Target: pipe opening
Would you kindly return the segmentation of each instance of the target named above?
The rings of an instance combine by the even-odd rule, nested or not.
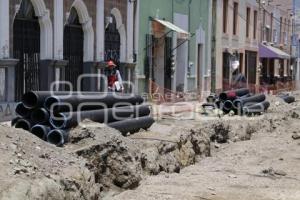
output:
[[[64,139],[62,131],[58,130],[54,130],[50,132],[47,137],[47,141],[52,144],[59,146],[59,145],[63,145],[64,143]]]
[[[224,104],[224,109],[229,110],[231,110],[233,107],[233,103],[230,101],[225,101]]]
[[[15,117],[17,118],[12,119],[11,123],[11,127],[14,127],[15,125],[18,121],[18,120],[22,119],[19,117]]]
[[[52,108],[53,110],[51,111],[55,111],[58,104],[59,102],[58,98],[54,97],[48,97],[45,101],[44,106],[49,112]],[[56,105],[56,106],[52,106],[52,105]]]
[[[235,100],[233,103],[234,107],[236,108],[240,108],[242,105],[242,101],[238,100]]]
[[[15,128],[22,129],[28,131],[29,131],[31,127],[30,123],[26,120],[22,119],[21,119],[17,121],[15,125]]]
[[[22,117],[27,117],[29,115],[30,111],[29,109],[25,107],[23,103],[19,103],[16,107],[15,111],[17,114],[18,115]]]
[[[31,133],[39,138],[44,140],[45,138],[45,137],[47,130],[42,126],[36,125],[38,126],[34,126],[31,131]]]
[[[38,96],[33,92],[29,92],[25,93],[22,97],[22,101],[25,107],[29,108],[33,108],[37,106],[38,102]]]
[[[227,94],[225,93],[221,93],[219,96],[220,100],[224,101],[227,100]]]
[[[57,114],[51,118],[50,122],[53,127],[58,128],[64,128],[66,125],[67,118],[64,114],[60,113]]]
[[[31,120],[36,123],[40,123],[48,121],[49,117],[49,116],[48,112],[44,109],[38,109],[34,110],[31,114]]]

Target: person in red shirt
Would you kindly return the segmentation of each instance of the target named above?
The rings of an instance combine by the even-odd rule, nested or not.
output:
[[[123,92],[124,89],[120,72],[117,68],[117,66],[114,62],[114,61],[111,60],[107,62],[107,66],[105,70],[105,75],[106,73],[107,79],[108,91],[113,92]]]

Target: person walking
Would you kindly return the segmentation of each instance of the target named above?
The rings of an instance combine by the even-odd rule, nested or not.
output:
[[[117,66],[114,61],[111,60],[107,62],[107,66],[105,70],[105,74],[107,78],[107,83],[109,93],[110,92],[123,92],[124,90],[122,78],[120,72],[117,68]]]

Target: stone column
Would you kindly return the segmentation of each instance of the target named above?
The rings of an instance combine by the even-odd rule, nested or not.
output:
[[[134,9],[134,2],[127,2],[127,54],[126,58],[127,62],[132,63],[133,61],[133,42],[134,20],[134,13],[133,15]]]
[[[4,81],[5,87],[5,97],[4,101],[11,102],[15,100],[15,67],[18,61],[18,60],[14,59],[10,59],[9,50],[9,0],[1,0],[0,3],[0,17],[1,21],[0,34],[0,68],[4,68],[5,72],[5,83]]]
[[[54,0],[54,59],[59,60],[63,59],[63,39],[64,29],[63,20],[64,16],[63,9],[63,1],[61,0]]]
[[[104,48],[104,39],[105,27],[104,20],[105,22],[104,9],[104,0],[97,0],[97,6],[96,27],[96,60],[99,61],[105,60],[104,59],[104,53],[105,49]]]
[[[97,76],[96,67],[96,63],[92,61],[90,62],[84,62],[83,69],[83,78],[81,80],[81,89],[84,91],[96,91]]]
[[[10,59],[6,58],[4,59],[0,59],[0,68],[4,68],[6,73],[5,78],[5,93],[6,93],[5,97],[5,101],[10,102],[16,101],[15,100],[15,67],[18,62],[18,60],[16,59]]]
[[[9,58],[9,0],[1,0],[0,3],[0,17],[1,21],[0,36],[0,59],[3,58]]]

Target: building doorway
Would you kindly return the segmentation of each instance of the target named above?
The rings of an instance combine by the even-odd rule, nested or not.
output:
[[[231,54],[228,52],[223,52],[223,75],[222,79],[223,85],[223,90],[231,89],[230,88],[230,73],[231,69],[230,71],[231,65],[230,67],[231,63]]]
[[[186,78],[186,74],[188,55],[188,49],[187,51],[188,45],[189,44],[185,43],[184,39],[177,39],[177,44],[182,44],[177,48],[176,55],[176,85],[175,85],[177,93],[178,92],[184,92],[185,88]]]
[[[201,94],[203,86],[202,83],[203,85],[203,65],[202,67],[203,59],[203,46],[202,44],[198,44],[197,57],[197,86],[199,94]]]
[[[255,85],[256,83],[257,69],[256,71],[257,65],[257,52],[247,51],[245,53],[245,75],[247,79],[248,83],[248,84]]]
[[[21,100],[23,94],[30,90],[40,90],[40,80],[39,76],[40,72],[40,27],[39,23],[38,18],[35,13],[34,8],[30,0],[23,0],[21,3],[20,8],[18,12],[15,17],[13,25],[13,57],[19,60],[19,61],[15,68],[15,100],[17,101]]]
[[[75,8],[71,8],[70,14],[67,23],[64,28],[64,60],[68,60],[68,64],[65,69],[65,80],[71,83],[73,87],[73,90],[80,90],[83,88],[77,88],[77,82],[78,78],[83,72],[83,41],[84,35],[83,31],[82,26],[79,21],[79,17],[77,12]]]
[[[165,37],[165,57],[164,74],[164,88],[170,91],[172,86],[172,38],[170,37]]]

